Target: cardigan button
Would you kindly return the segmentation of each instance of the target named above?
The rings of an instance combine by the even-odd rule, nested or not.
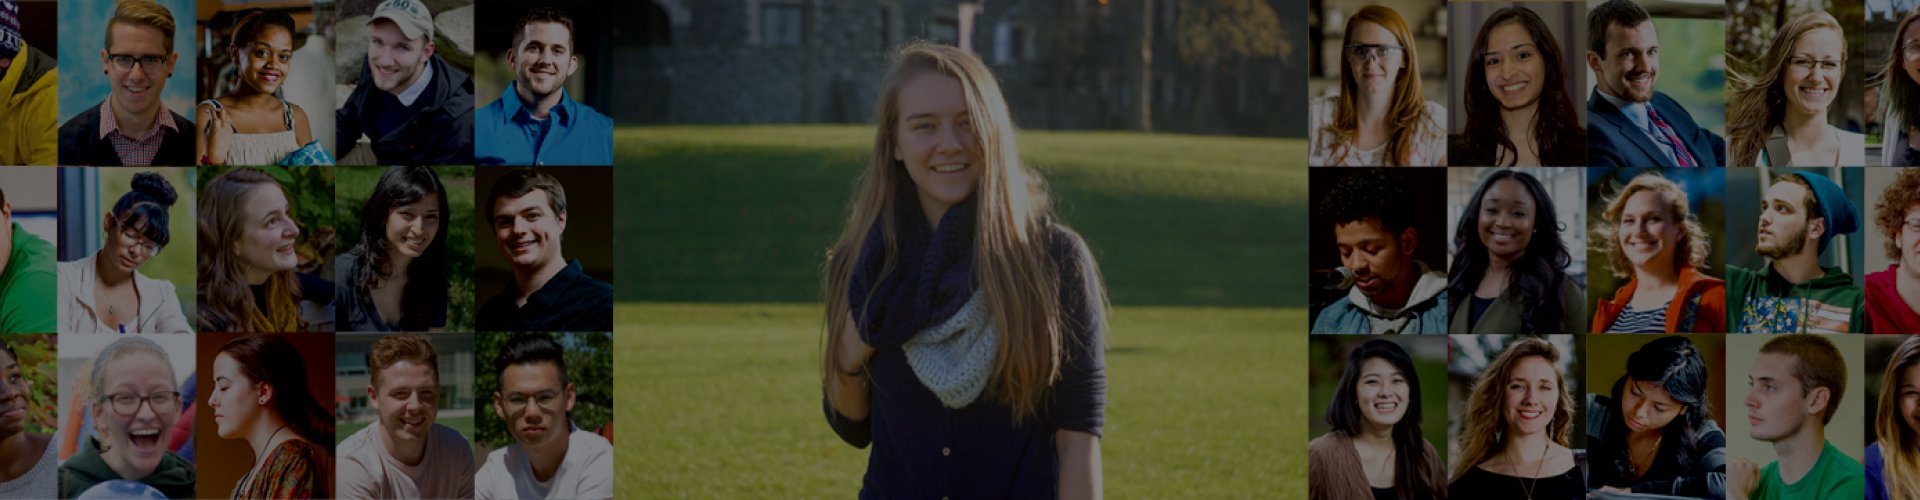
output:
[[[950,456],[950,448],[946,447],[943,447],[942,451],[942,455],[945,456]]]

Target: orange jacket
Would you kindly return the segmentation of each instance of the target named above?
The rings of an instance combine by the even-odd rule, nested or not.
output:
[[[1679,276],[1676,294],[1666,311],[1666,333],[1725,333],[1725,285],[1723,280],[1705,275],[1690,267],[1682,270]],[[1637,287],[1637,279],[1619,288],[1612,299],[1595,303],[1595,312],[1591,325],[1591,333],[1605,332],[1624,310]],[[1695,295],[1699,297],[1698,307],[1692,312],[1693,318],[1692,329],[1688,332],[1675,332],[1676,327],[1681,324],[1687,311],[1686,302]]]

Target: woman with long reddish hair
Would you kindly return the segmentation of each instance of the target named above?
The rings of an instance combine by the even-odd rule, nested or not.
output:
[[[1406,21],[1394,10],[1380,6],[1367,6],[1347,20],[1343,42],[1339,95],[1312,99],[1310,106],[1311,166],[1446,166],[1445,109],[1438,103],[1424,99],[1416,47]]]

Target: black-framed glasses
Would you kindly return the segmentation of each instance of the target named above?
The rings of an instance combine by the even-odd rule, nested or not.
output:
[[[1345,46],[1344,51],[1348,60],[1354,63],[1367,63],[1377,58],[1384,58],[1390,55],[1396,55],[1403,51],[1404,47],[1397,45],[1365,44],[1351,44]]]
[[[540,392],[530,396],[525,394],[517,393],[508,394],[505,398],[505,406],[509,413],[517,413],[527,410],[529,401],[542,409],[550,410],[556,408],[557,399],[562,393],[556,390]]]
[[[110,54],[108,58],[116,68],[122,71],[131,71],[137,63],[145,73],[156,74],[167,59],[163,56],[136,56],[121,54]]]
[[[101,400],[108,402],[115,412],[121,416],[134,416],[143,402],[151,406],[156,414],[172,414],[180,411],[180,393],[176,391],[163,391],[144,396],[131,393],[118,393],[102,396]]]

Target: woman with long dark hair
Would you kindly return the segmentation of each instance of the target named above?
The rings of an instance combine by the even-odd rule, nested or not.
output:
[[[1711,404],[1706,400],[1711,375],[1697,347],[1683,336],[1665,336],[1649,341],[1628,357],[1625,375],[1616,380],[1609,396],[1587,394],[1588,486],[1597,490],[1709,498],[1725,496],[1725,434],[1711,418]]]
[[[421,166],[387,168],[360,211],[358,243],[335,260],[338,283],[335,299],[338,331],[362,332],[425,331],[445,326],[448,301],[445,248],[450,214],[445,189],[433,168]]]
[[[1410,357],[1398,343],[1383,339],[1370,339],[1350,353],[1324,418],[1334,429],[1309,443],[1309,498],[1338,500],[1415,499],[1445,499],[1446,475],[1438,454],[1422,433],[1423,418],[1420,381]]]
[[[1566,272],[1572,257],[1561,237],[1555,206],[1543,185],[1530,173],[1505,169],[1493,171],[1479,183],[1456,227],[1454,260],[1450,268],[1448,293],[1451,333],[1586,333],[1582,310],[1584,291]]]
[[[102,219],[103,241],[99,250],[88,257],[60,264],[59,311],[60,333],[192,333],[192,327],[185,315],[173,283],[150,277],[137,271],[170,243],[170,209],[177,199],[175,188],[157,172],[140,172],[133,177],[130,190],[121,196]]]
[[[233,488],[232,498],[327,498],[332,487],[333,416],[309,390],[306,366],[299,350],[283,336],[253,333],[230,340],[219,349],[212,364],[213,383],[207,401],[220,439],[245,439],[254,454],[253,464]]]
[[[1499,9],[1483,23],[1475,38],[1463,85],[1466,89],[1463,103],[1467,119],[1463,133],[1451,135],[1448,155],[1453,166],[1586,166],[1586,131],[1570,94],[1571,70],[1556,39],[1543,20],[1529,8],[1516,6]]]

